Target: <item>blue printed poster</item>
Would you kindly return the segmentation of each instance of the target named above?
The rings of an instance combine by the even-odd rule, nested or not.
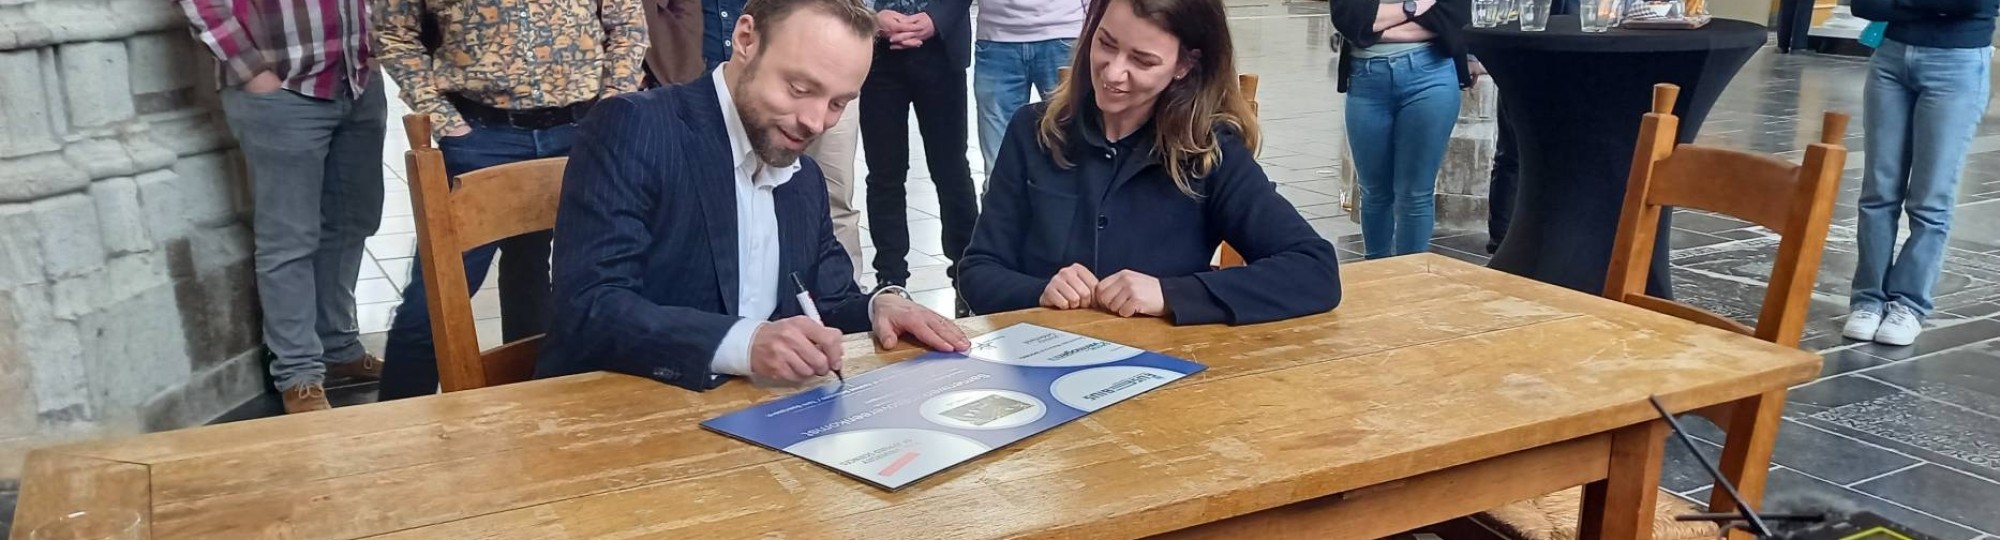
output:
[[[932,353],[848,378],[845,385],[829,384],[709,420],[703,427],[752,443],[786,452],[887,490],[894,490],[992,451],[1205,369],[1201,364],[1024,322],[974,338],[968,353]]]

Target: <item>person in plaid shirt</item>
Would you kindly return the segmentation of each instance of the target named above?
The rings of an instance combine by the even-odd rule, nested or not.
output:
[[[428,115],[450,176],[509,163],[568,155],[580,121],[599,98],[637,91],[643,85],[647,30],[642,0],[372,0],[377,42],[384,66],[413,111]],[[550,313],[551,232],[543,231],[502,240],[464,253],[467,281],[477,291],[498,252],[503,340],[510,342],[545,333]],[[440,380],[420,264],[413,264],[402,304],[395,311],[384,355],[390,361],[378,394],[383,401],[435,393]],[[423,18],[435,17],[436,48],[424,45]],[[435,254],[418,253],[418,260]]]
[[[192,33],[217,59],[223,109],[247,163],[254,191],[254,259],[263,319],[264,343],[274,358],[269,369],[289,414],[329,408],[322,383],[328,375],[379,379],[383,363],[368,354],[359,340],[354,294],[365,242],[379,227],[384,194],[384,171],[381,165],[386,109],[383,86],[371,63],[366,0],[176,0],[190,20]]]

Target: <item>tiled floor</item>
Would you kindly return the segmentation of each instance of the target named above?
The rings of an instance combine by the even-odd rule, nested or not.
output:
[[[1840,501],[1896,519],[1942,540],[1970,540],[2000,533],[2000,125],[1989,108],[1963,179],[1951,251],[1938,292],[1940,311],[1916,346],[1896,348],[1849,342],[1838,337],[1854,250],[1853,232],[1861,157],[1851,159],[1815,294],[1805,347],[1826,356],[1825,378],[1794,390],[1782,429],[1767,508]],[[1342,99],[1334,92],[1324,3],[1234,0],[1231,9],[1240,69],[1263,76],[1259,98],[1267,142],[1262,161],[1282,191],[1349,260],[1359,259],[1358,230],[1340,207],[1336,157],[1342,130]],[[1702,142],[1796,157],[1818,135],[1820,112],[1837,109],[1857,115],[1846,142],[1858,154],[1861,149],[1861,87],[1866,65],[1862,60],[1814,55],[1781,56],[1767,48],[1737,76],[1703,128]],[[1765,230],[1733,219],[1683,211],[1678,217],[1673,256],[1677,294],[1684,300],[1745,320],[1754,318],[1776,239]],[[384,156],[391,192],[382,233],[370,242],[360,295],[363,327],[377,346],[408,272],[415,239],[402,173],[402,134],[392,132]],[[914,287],[926,304],[945,312],[951,305],[933,193],[917,165],[911,187]],[[1675,446],[1663,481],[1670,490],[1705,500],[1705,475]],[[1433,251],[1483,263],[1485,233],[1439,231]],[[476,301],[484,339],[497,330],[498,305],[487,292]],[[361,385],[334,392],[338,403],[369,402],[373,390]],[[266,415],[276,406],[274,397],[247,407],[231,418]],[[1692,430],[1710,453],[1721,439],[1711,425]],[[981,164],[975,147],[967,152],[976,173]]]

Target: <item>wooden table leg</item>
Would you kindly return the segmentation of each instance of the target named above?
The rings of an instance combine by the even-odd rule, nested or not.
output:
[[[1585,484],[1578,540],[1651,540],[1658,488],[1665,451],[1664,442],[1669,429],[1662,419],[1621,429],[1614,433],[1606,480]]]
[[[1731,413],[1719,467],[1723,476],[1733,483],[1744,499],[1753,509],[1760,507],[1779,428],[1786,396],[1786,390],[1779,390],[1736,402]],[[1737,506],[1725,491],[1718,487],[1712,490],[1709,512],[1727,513],[1736,512]],[[1730,532],[1728,540],[1750,540],[1754,537],[1747,531],[1736,529]]]

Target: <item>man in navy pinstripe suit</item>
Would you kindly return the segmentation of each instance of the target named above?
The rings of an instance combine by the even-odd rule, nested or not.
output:
[[[869,69],[875,18],[858,0],[750,0],[735,27],[731,61],[692,83],[603,99],[582,126],[567,168],[555,233],[553,279],[556,313],[536,371],[538,376],[557,376],[596,370],[625,372],[696,390],[712,389],[732,374],[791,384],[808,381],[842,367],[842,333],[872,330],[881,347],[895,347],[903,335],[934,349],[962,351],[970,345],[960,328],[893,288],[862,295],[845,252],[833,235],[821,169],[800,154],[853,102]],[[810,290],[816,310],[803,309],[795,282]]]

